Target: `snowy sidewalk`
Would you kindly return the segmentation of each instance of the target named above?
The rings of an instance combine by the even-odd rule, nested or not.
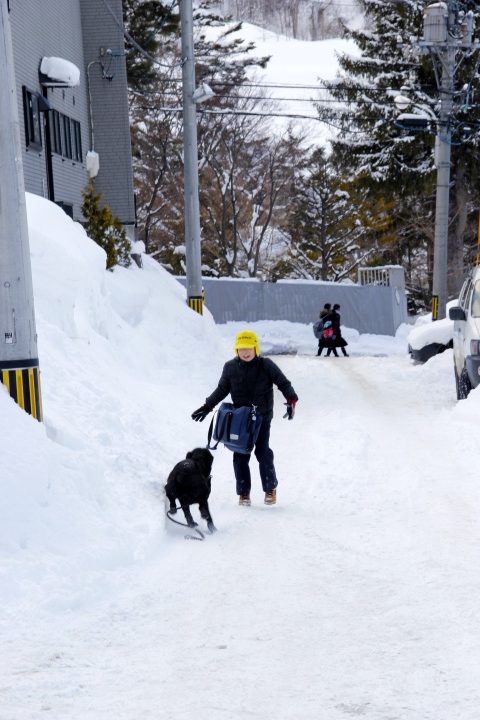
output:
[[[145,565],[116,570],[117,596],[66,614],[28,613],[4,620],[0,688],[0,720],[51,718],[57,720],[177,720],[261,718],[265,720],[339,720],[355,716],[376,720],[477,720],[479,703],[480,633],[479,613],[480,503],[475,455],[479,443],[455,408],[450,352],[423,367],[413,367],[406,357],[356,358],[275,357],[301,397],[293,423],[282,420],[283,398],[277,393],[272,435],[279,480],[277,507],[265,507],[254,459],[252,508],[239,508],[236,503],[230,452],[218,450],[214,465],[211,510],[219,532],[202,543],[188,542],[172,532]],[[206,434],[206,423],[191,433]]]

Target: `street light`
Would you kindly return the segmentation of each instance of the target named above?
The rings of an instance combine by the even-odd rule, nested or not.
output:
[[[404,128],[424,129],[429,125],[431,121],[437,123],[438,119],[430,108],[419,104],[414,103],[411,99],[403,95],[399,95],[394,98],[394,103],[399,110],[403,111],[410,107],[420,110],[420,113],[408,113],[402,112],[397,118],[396,124]]]
[[[193,92],[192,98],[195,104],[199,104],[204,102],[209,99],[215,96],[215,92],[212,90],[208,84],[204,82],[199,85],[197,89]]]

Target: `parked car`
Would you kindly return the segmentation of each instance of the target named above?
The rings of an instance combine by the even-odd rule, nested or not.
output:
[[[453,344],[454,370],[457,395],[458,400],[467,398],[470,391],[480,383],[480,267],[475,267],[469,273],[462,288],[457,306],[449,308],[449,318],[454,321]]]
[[[453,321],[448,318],[432,322],[431,318],[431,314],[420,319],[419,324],[413,328],[408,337],[408,351],[411,355],[413,360],[418,363],[423,363],[427,361],[432,357],[443,352],[447,349],[453,347],[453,337],[454,325]],[[447,303],[447,312],[450,306],[458,305],[458,299]]]

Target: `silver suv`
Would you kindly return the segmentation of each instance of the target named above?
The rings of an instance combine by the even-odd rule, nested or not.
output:
[[[454,369],[457,395],[457,399],[466,399],[471,389],[476,387],[480,382],[480,267],[475,267],[469,273],[460,293],[458,306],[449,308],[449,318],[454,321],[453,338]]]

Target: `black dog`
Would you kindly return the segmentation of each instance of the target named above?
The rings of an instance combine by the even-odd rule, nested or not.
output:
[[[198,503],[201,516],[206,522],[211,533],[216,531],[208,506],[208,500],[211,490],[211,470],[214,457],[207,448],[197,448],[186,454],[186,459],[176,464],[168,477],[165,487],[166,495],[170,503],[170,514],[176,514],[176,500],[179,501],[189,527],[197,527],[192,517],[189,506]]]

